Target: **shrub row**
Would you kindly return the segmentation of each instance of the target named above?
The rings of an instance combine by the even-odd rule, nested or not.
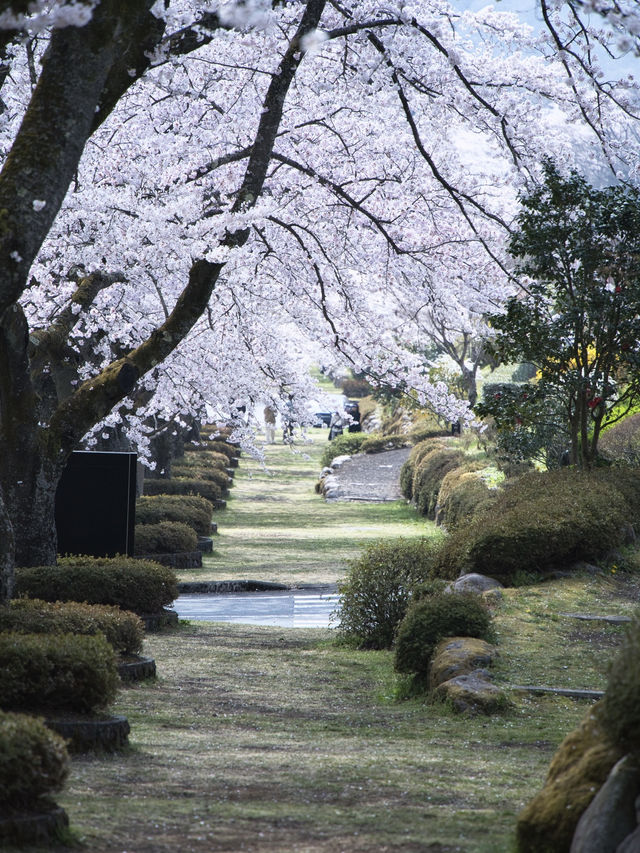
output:
[[[135,526],[135,553],[139,555],[174,554],[196,550],[198,538],[193,528],[181,522],[172,522],[168,521],[154,524],[140,524]]]
[[[113,606],[95,605],[73,602],[47,602],[36,599],[18,598],[0,608],[0,631],[7,631],[31,634],[71,633],[77,635],[93,635],[102,633],[115,651],[122,654],[138,654],[143,646],[144,626],[140,618],[133,613]]]
[[[330,465],[333,459],[342,455],[351,455],[359,452],[362,445],[369,435],[362,433],[344,433],[338,436],[330,442],[328,442],[321,459],[322,468]]]
[[[21,714],[0,712],[0,813],[25,810],[38,811],[39,802],[62,789],[69,772],[70,762],[63,738],[49,730],[40,719]]]
[[[79,557],[66,557],[59,560],[57,566],[17,568],[15,575],[15,594],[52,602],[61,601],[78,601],[93,604],[114,605],[141,615],[157,613],[178,597],[177,579],[174,570],[157,563],[125,557],[107,558]]]
[[[211,521],[213,513],[213,505],[205,498],[195,495],[176,496],[159,494],[161,495],[139,497],[136,502],[136,523],[145,525],[152,524],[158,524],[164,521],[179,522],[190,526],[199,536],[208,536],[211,531]]]
[[[420,514],[434,520],[440,488],[446,474],[464,464],[464,454],[456,448],[444,447],[427,452],[415,466],[411,488],[413,500]]]
[[[115,653],[103,635],[79,636],[72,634],[27,634],[5,632],[0,634],[0,671],[2,675],[2,690],[0,694],[0,708],[13,711],[52,709],[80,713],[90,713],[106,707],[115,697],[118,681]]]
[[[196,444],[185,445],[185,451],[195,452],[202,451],[212,451],[224,455],[229,460],[237,458],[239,454],[238,448],[222,440],[216,439],[211,440],[207,439],[203,439]]]
[[[144,490],[146,495],[154,496],[161,495],[182,495],[186,496],[193,495],[203,497],[213,504],[221,498],[222,489],[215,482],[192,478],[148,479],[144,480]]]
[[[232,479],[225,471],[218,467],[211,467],[192,465],[187,466],[180,463],[172,466],[172,475],[177,478],[184,479],[188,479],[203,480],[214,483],[219,487],[221,495],[225,494],[232,483]]]

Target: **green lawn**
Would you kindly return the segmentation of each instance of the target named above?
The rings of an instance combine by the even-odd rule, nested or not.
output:
[[[380,504],[326,502],[313,490],[321,469],[320,458],[327,444],[327,430],[310,430],[309,442],[290,447],[281,443],[266,447],[265,466],[245,454],[241,459],[226,509],[214,514],[220,530],[214,539],[214,554],[204,556],[203,569],[182,571],[180,580],[224,580],[253,579],[280,582],[295,585],[301,583],[332,583],[344,576],[348,560],[357,556],[365,544],[380,538],[431,535],[435,530],[435,525],[420,518],[412,507],[402,501]]]
[[[418,699],[400,701],[391,652],[364,652],[337,646],[332,630],[268,628],[212,623],[182,624],[176,629],[147,636],[144,650],[157,660],[158,680],[121,689],[114,710],[127,716],[131,724],[130,749],[119,754],[75,756],[68,784],[56,800],[67,809],[76,841],[91,853],[354,853],[506,853],[513,850],[515,822],[521,807],[540,789],[556,746],[590,709],[590,701],[510,692],[511,707],[494,718],[456,716],[446,707]],[[411,536],[433,528],[420,522],[405,505],[326,504],[312,491],[321,445],[318,439],[303,457],[281,446],[269,448],[269,474],[244,457],[229,510],[220,514],[221,531],[216,553],[203,572],[208,577],[262,577],[266,579],[330,581],[342,575],[345,559],[357,553],[358,543],[398,533]],[[635,578],[614,574],[559,579],[536,587],[507,590],[493,617],[500,657],[494,675],[500,685],[529,684],[603,689],[607,663],[620,639],[621,628],[599,622],[575,622],[562,614],[573,611],[630,614],[638,605]]]

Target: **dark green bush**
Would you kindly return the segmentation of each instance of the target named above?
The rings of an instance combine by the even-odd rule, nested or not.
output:
[[[432,540],[422,538],[381,541],[368,546],[359,558],[351,562],[349,572],[345,580],[340,583],[341,605],[339,612],[339,633],[343,639],[362,648],[379,649],[388,648],[392,645],[396,629],[405,612],[414,586],[430,577],[435,546]]]
[[[135,553],[139,555],[170,554],[195,551],[197,547],[198,536],[191,527],[181,522],[171,522],[167,521],[155,524],[138,524],[135,528]]]
[[[221,489],[216,483],[208,481],[192,478],[153,479],[145,479],[144,484],[144,493],[149,496],[160,495],[181,495],[188,496],[192,495],[204,497],[213,504],[221,498]]]
[[[621,646],[610,665],[607,685],[602,708],[601,721],[606,732],[614,743],[618,744],[623,750],[637,753],[640,749],[640,617],[636,615],[628,627]]]
[[[346,432],[329,442],[328,442],[321,459],[322,468],[330,465],[333,459],[342,455],[351,455],[359,452],[363,442],[367,439],[368,435],[364,433],[350,433]]]
[[[138,616],[131,612],[113,606],[91,605],[75,602],[47,602],[35,599],[20,598],[0,607],[0,631],[8,631],[24,633],[71,633],[79,635],[91,635],[102,633],[116,652],[123,654],[137,654],[141,651],[144,634],[144,624]]]
[[[46,727],[42,721],[34,717],[21,714],[0,712],[0,817],[12,811],[29,810],[36,812],[43,799],[61,790],[69,773],[70,762],[64,739]]]
[[[464,456],[461,451],[455,448],[443,447],[445,448],[433,450],[425,455],[415,467],[412,489],[413,499],[419,513],[429,518],[434,519],[441,484],[446,474],[464,463]]]
[[[136,502],[136,524],[156,524],[165,521],[181,522],[193,528],[198,535],[207,536],[211,533],[211,521],[214,509],[212,503],[205,498],[195,495],[176,496],[172,495],[140,496]]]
[[[140,615],[157,613],[178,597],[177,578],[173,570],[158,563],[126,557],[104,558],[82,557],[67,557],[59,559],[57,566],[17,568],[15,575],[15,594],[52,602],[59,601],[83,601],[88,603],[113,605]]]
[[[490,508],[461,529],[454,531],[444,542],[438,556],[436,570],[441,576],[452,578],[465,571],[480,572],[509,584],[518,573],[537,575],[553,569],[564,568],[579,560],[597,560],[622,543],[631,510],[621,491],[602,479],[602,475],[564,469],[542,473],[533,472],[506,483]]]
[[[383,451],[405,447],[410,443],[408,437],[404,435],[378,435],[372,434],[367,436],[362,443],[360,448],[362,452],[369,454],[383,452]]]
[[[185,451],[196,452],[213,452],[224,455],[228,460],[237,458],[239,454],[238,448],[222,440],[216,439],[207,439],[203,437],[197,444],[191,444],[185,445]],[[203,431],[202,436],[206,435]]]
[[[395,647],[395,669],[399,672],[412,674],[423,680],[428,676],[429,666],[434,650],[441,640],[448,637],[463,636],[479,638],[487,638],[490,632],[491,618],[487,609],[477,595],[452,593],[450,594],[434,594],[417,600],[408,610],[398,629]]]
[[[16,711],[53,709],[81,713],[89,713],[107,707],[115,698],[118,682],[115,653],[103,635],[81,636],[70,634],[26,634],[7,632],[0,634],[0,671],[2,675],[2,689],[0,693],[0,707],[4,710]]]
[[[359,398],[368,396],[372,394],[374,390],[368,381],[363,377],[349,377],[341,380],[340,382],[340,386],[345,396],[349,398]]]

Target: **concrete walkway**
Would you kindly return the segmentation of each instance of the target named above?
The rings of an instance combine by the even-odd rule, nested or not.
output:
[[[409,447],[372,454],[356,454],[335,468],[330,478],[331,486],[326,492],[326,500],[377,502],[402,500],[402,496],[399,484],[400,470],[410,451]]]
[[[286,591],[269,593],[261,592],[247,593],[207,594],[203,595],[193,594],[182,595],[175,601],[173,606],[180,619],[199,621],[209,621],[296,628],[329,627],[331,614],[338,608],[339,598],[337,592]]]

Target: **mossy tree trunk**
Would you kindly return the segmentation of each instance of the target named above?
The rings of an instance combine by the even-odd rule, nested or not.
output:
[[[60,313],[51,328],[31,333],[18,301],[27,285],[29,271],[65,197],[88,138],[118,102],[122,95],[149,66],[149,53],[163,38],[163,26],[149,11],[154,0],[102,0],[86,27],[55,30],[44,58],[42,72],[11,151],[0,173],[0,601],[10,598],[14,564],[50,564],[56,561],[55,491],[68,456],[79,445],[84,435],[135,389],[138,379],[164,360],[186,336],[205,310],[224,264],[195,260],[183,291],[165,321],[137,348],[119,357],[94,376],[73,388],[62,380],[67,335],[82,309],[90,306],[99,291],[118,278],[99,270],[80,280],[67,310]],[[251,207],[260,198],[282,116],[285,97],[304,54],[299,41],[318,26],[326,0],[310,0],[304,7],[300,23],[266,93],[261,119],[249,153],[246,173],[237,191],[234,211]],[[200,32],[192,39],[186,30],[169,41],[169,48],[184,54],[204,43]],[[225,244],[231,248],[243,245],[249,237],[247,229],[226,235]],[[219,25],[214,15],[207,18],[211,31]],[[45,203],[34,210],[34,200]]]

